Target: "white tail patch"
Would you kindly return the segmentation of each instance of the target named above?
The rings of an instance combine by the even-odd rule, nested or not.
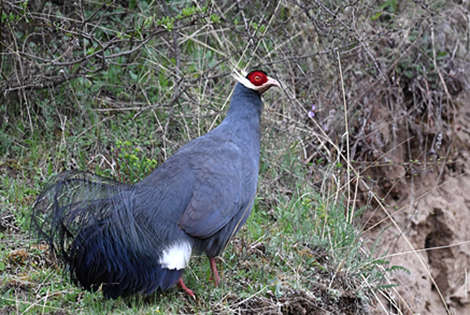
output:
[[[163,252],[159,262],[163,267],[171,270],[176,269],[178,270],[183,269],[188,265],[191,256],[192,250],[191,244],[186,241],[181,241],[172,244],[166,248]]]

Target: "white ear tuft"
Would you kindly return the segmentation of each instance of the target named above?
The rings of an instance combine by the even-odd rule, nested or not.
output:
[[[247,72],[243,70],[238,71],[235,67],[232,72],[232,76],[240,83],[246,87],[250,89],[256,90],[258,88],[253,84],[246,78]]]

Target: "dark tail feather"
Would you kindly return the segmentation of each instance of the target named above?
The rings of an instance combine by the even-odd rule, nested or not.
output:
[[[105,296],[113,298],[139,293],[150,294],[158,288],[164,290],[176,284],[183,270],[170,270],[160,267],[158,254],[162,249],[162,242],[156,237],[158,233],[145,213],[152,204],[143,197],[136,204],[137,196],[149,196],[148,192],[138,191],[131,185],[126,185],[88,173],[74,172],[67,172],[58,175],[54,182],[37,199],[33,209],[31,221],[32,228],[37,231],[40,237],[48,241],[53,252],[67,265],[73,280],[88,290],[96,290],[101,286]]]

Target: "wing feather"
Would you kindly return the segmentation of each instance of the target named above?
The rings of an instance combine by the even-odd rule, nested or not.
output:
[[[205,154],[204,159],[197,161],[193,168],[196,180],[191,199],[183,214],[180,219],[179,224],[184,231],[194,237],[205,239],[210,237],[225,226],[242,209],[242,195],[242,167],[240,150],[234,145],[230,143],[226,143],[220,147],[209,157]]]

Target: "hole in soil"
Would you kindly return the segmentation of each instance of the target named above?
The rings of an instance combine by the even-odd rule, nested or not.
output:
[[[447,292],[450,286],[449,284],[447,275],[448,271],[447,263],[449,259],[453,259],[453,254],[449,248],[435,248],[450,244],[453,237],[452,231],[448,227],[444,221],[444,215],[442,209],[434,208],[432,213],[428,218],[428,224],[432,227],[432,231],[425,237],[425,247],[430,249],[427,253],[432,275],[440,291],[444,294]],[[434,283],[433,283],[431,288],[434,292],[436,289]]]

